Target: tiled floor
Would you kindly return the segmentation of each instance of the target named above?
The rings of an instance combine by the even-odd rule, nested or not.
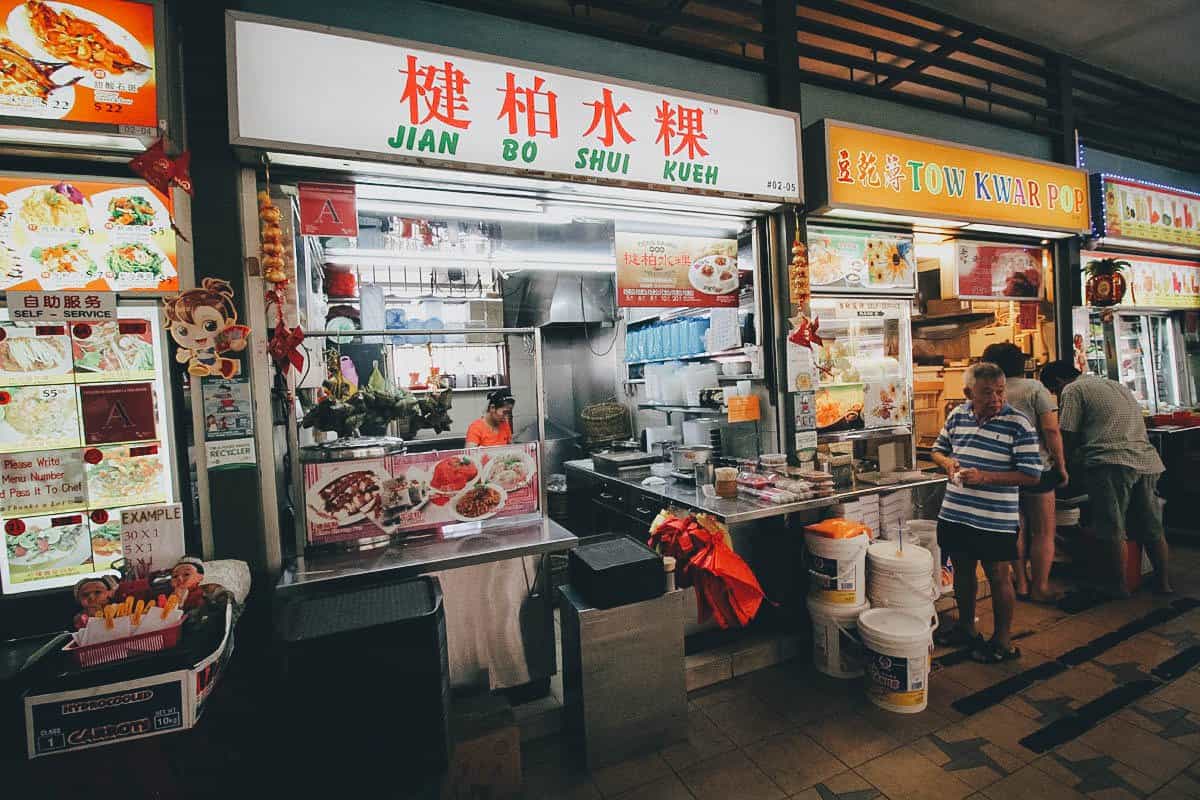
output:
[[[1154,673],[1163,662],[1200,645],[1200,608],[1189,610],[1077,663],[1061,667],[1055,662],[1069,652],[1169,604],[1170,600],[1142,592],[1127,600],[1111,603],[1074,615],[1027,604],[1019,605],[1016,624],[1024,655],[1018,662],[995,667],[966,662],[937,667],[931,677],[929,709],[918,715],[895,715],[869,705],[858,684],[819,676],[803,658],[693,693],[689,698],[688,740],[592,774],[568,769],[564,743],[556,738],[525,745],[523,763],[527,798],[637,798],[641,800],[766,800],[774,798],[813,800],[1055,798],[1151,798],[1157,800],[1200,798],[1200,667],[1176,676]],[[1048,675],[968,716],[952,706],[957,701],[1039,665],[1045,665]],[[1177,597],[1200,597],[1200,549],[1178,549],[1174,557]],[[1021,741],[1051,725],[1068,725],[1099,708],[1103,710],[1041,753]],[[988,600],[981,603],[979,616],[984,630],[992,624]]]

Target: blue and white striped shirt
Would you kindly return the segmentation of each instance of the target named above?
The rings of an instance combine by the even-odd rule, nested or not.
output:
[[[932,450],[956,459],[961,468],[976,468],[982,471],[997,472],[1018,471],[1031,476],[1041,476],[1042,469],[1037,432],[1029,419],[1006,403],[996,416],[979,426],[969,401],[952,410]],[[1015,486],[959,486],[949,483],[938,519],[988,531],[1011,533],[1016,531],[1019,523],[1019,488]]]

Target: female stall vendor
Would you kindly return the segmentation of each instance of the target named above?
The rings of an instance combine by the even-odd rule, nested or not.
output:
[[[488,394],[487,399],[488,403],[487,408],[483,415],[468,426],[465,438],[467,447],[490,446],[510,444],[513,436],[511,424],[513,407],[516,399],[506,390],[498,390]]]

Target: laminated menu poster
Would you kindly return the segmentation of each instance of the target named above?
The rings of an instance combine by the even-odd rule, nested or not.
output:
[[[737,240],[620,232],[615,233],[617,268],[617,305],[624,307],[737,307],[740,281],[737,257]]]
[[[170,198],[145,183],[133,181],[103,181],[16,174],[0,174],[0,288],[24,291],[56,291],[75,290],[166,293],[178,291],[177,253]]]
[[[960,242],[955,245],[958,295],[962,299],[981,299],[1016,298],[1040,299],[1044,293],[1042,274],[1043,248],[1014,245]]]
[[[154,5],[130,0],[73,0],[69,2],[34,0],[0,0],[0,60],[5,66],[0,72],[0,116],[107,125],[115,130],[140,127],[139,134],[153,135],[158,126]]]
[[[308,542],[314,545],[438,528],[534,512],[539,508],[538,451],[536,443],[398,455],[352,462],[304,465]]]
[[[814,227],[808,230],[808,253],[811,289],[815,292],[835,290],[867,292],[882,291],[902,291],[908,293],[914,292],[917,271],[912,237],[894,234]]]

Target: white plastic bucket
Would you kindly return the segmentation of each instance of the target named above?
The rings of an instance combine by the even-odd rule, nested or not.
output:
[[[912,519],[904,522],[901,527],[901,535],[906,546],[910,541],[931,551],[933,558],[932,574],[934,586],[938,588],[939,596],[949,590],[948,586],[942,587],[942,578],[943,564],[941,551],[937,541],[937,520]]]
[[[864,604],[866,596],[866,553],[870,540],[866,534],[840,539],[825,537],[812,532],[805,532],[810,584],[809,597],[829,604],[858,607]]]
[[[922,712],[928,704],[928,684],[932,643],[932,629],[923,619],[899,610],[884,608],[865,611],[859,618],[858,630],[863,646],[865,680],[868,697],[875,706],[892,712],[909,714]]]
[[[909,542],[902,545],[900,541],[883,541],[871,544],[867,552],[868,576],[867,592],[873,606],[915,606],[933,602],[939,595],[933,578],[934,556],[929,550]]]
[[[863,675],[863,660],[862,645],[857,633],[857,621],[860,614],[871,607],[867,604],[858,606],[829,604],[810,597],[807,602],[812,622],[814,667],[819,671],[834,678],[856,678]]]

